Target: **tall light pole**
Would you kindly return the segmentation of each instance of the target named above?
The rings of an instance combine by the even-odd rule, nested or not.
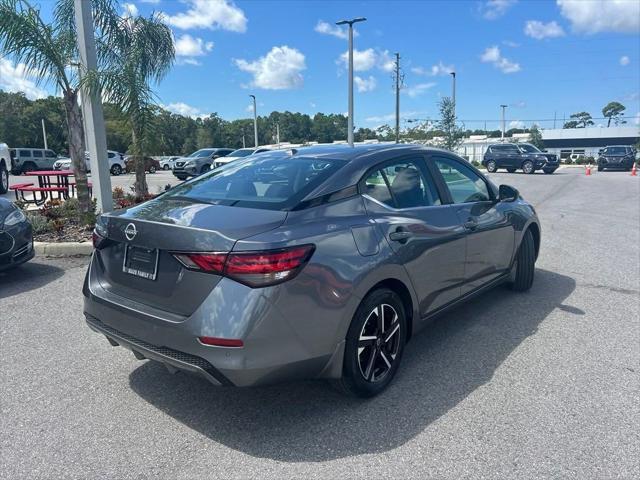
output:
[[[254,145],[257,149],[258,145],[258,137],[257,116],[256,99],[255,95],[248,95],[252,98],[253,104],[254,126]]]
[[[43,133],[44,145],[45,150],[48,149],[47,136],[45,124],[44,119],[41,119],[42,129]]]
[[[367,19],[363,17],[360,17],[349,20],[343,20],[336,22],[336,25],[349,25],[349,38],[348,61],[348,137],[348,144],[353,147],[353,118],[354,114],[353,97],[353,24],[356,23],[365,21]]]
[[[505,110],[507,106],[508,105],[500,105],[501,109],[502,107],[502,124],[501,141],[504,141],[505,133]]]
[[[400,131],[399,127],[400,111],[400,92],[401,84],[402,80],[400,76],[400,57],[399,53],[395,53],[396,60],[395,63],[395,93],[396,97],[395,110],[395,142],[399,144],[399,137]]]
[[[452,77],[452,100],[453,106],[454,116],[455,118],[456,110],[456,73],[454,70],[453,72],[449,72]]]

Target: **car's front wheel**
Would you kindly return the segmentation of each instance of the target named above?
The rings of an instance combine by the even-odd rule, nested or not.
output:
[[[3,194],[7,192],[9,187],[9,175],[6,167],[3,161],[1,164],[0,162],[0,194]]]
[[[525,174],[533,174],[535,170],[533,162],[532,162],[528,160],[522,164],[522,169]]]
[[[597,169],[598,172],[600,172],[604,170],[604,167],[600,166],[598,166]]]
[[[164,164],[163,166],[163,170],[167,171],[167,170],[171,169],[170,168],[168,164]]]
[[[521,243],[512,269],[510,285],[512,290],[523,292],[529,290],[533,284],[535,269],[535,245],[532,232],[529,228],[525,233]]]
[[[486,166],[487,170],[489,173],[493,173],[497,171],[497,165],[495,161],[491,160],[487,162]]]
[[[554,168],[552,169],[545,169],[543,170],[545,174],[552,174],[557,170]]]
[[[122,172],[122,168],[120,165],[116,164],[114,164],[111,168],[111,174],[115,176],[119,176]]]
[[[152,165],[149,168],[149,173],[153,174],[156,173],[156,167]]]
[[[362,301],[352,321],[346,337],[343,372],[339,385],[344,392],[359,397],[372,397],[386,389],[395,375],[399,366],[406,341],[406,317],[402,301],[396,293],[386,288],[382,288],[373,291]]]

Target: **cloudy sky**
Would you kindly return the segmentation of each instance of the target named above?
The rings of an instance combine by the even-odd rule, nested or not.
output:
[[[529,125],[532,120],[553,119],[556,114],[560,125],[563,117],[584,109],[599,118],[602,106],[613,99],[626,104],[631,123],[637,122],[640,109],[640,4],[639,0],[475,1],[325,1],[133,0],[121,3],[123,13],[145,15],[160,11],[175,34],[176,66],[157,88],[160,103],[175,112],[195,116],[216,112],[228,119],[248,117],[249,93],[257,95],[259,115],[278,109],[303,112],[345,113],[347,104],[346,31],[334,25],[338,19],[365,16],[367,21],[357,25],[355,40],[356,126],[374,127],[393,120],[394,104],[391,74],[394,52],[401,53],[404,82],[401,99],[401,113],[404,119],[436,118],[438,98],[451,94],[451,71],[456,70],[458,115],[468,128],[498,128],[499,104],[509,104],[507,116],[512,126]],[[11,58],[0,59],[0,89],[25,92],[32,99],[54,90],[45,85],[37,86]],[[43,16],[50,17],[53,2],[41,1]],[[552,120],[537,123],[552,128]]]

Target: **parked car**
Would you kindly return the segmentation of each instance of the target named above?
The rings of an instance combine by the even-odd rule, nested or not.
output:
[[[11,160],[10,151],[6,143],[0,143],[0,195],[6,193],[9,187],[9,171],[11,168]]]
[[[191,176],[196,176],[206,172],[214,167],[214,161],[219,158],[227,155],[233,151],[233,149],[223,148],[206,148],[194,152],[186,157],[182,157],[176,160],[173,173],[178,179],[183,180]]]
[[[33,258],[34,254],[32,232],[32,227],[29,221],[23,212],[11,202],[0,197],[0,271],[6,270],[21,264]]]
[[[13,148],[9,150],[12,163],[11,169],[11,173],[15,175],[19,175],[26,172],[37,170],[52,170],[55,162],[58,158],[57,154],[53,150],[36,148]]]
[[[109,162],[109,169],[111,174],[115,176],[119,175],[125,171],[125,165],[124,154],[111,150],[107,150],[107,158]],[[70,158],[61,158],[54,163],[53,168],[56,170],[72,170],[72,162]],[[85,151],[85,162],[88,173],[91,169],[89,153]]]
[[[597,160],[598,171],[602,171],[606,169],[620,169],[628,171],[632,169],[636,156],[636,152],[634,148],[630,146],[607,146],[601,151]]]
[[[101,215],[94,231],[95,251],[84,282],[84,311],[89,327],[107,337],[110,343],[132,349],[136,357],[165,363],[171,371],[182,370],[197,373],[217,385],[249,386],[303,378],[334,378],[346,392],[364,397],[376,395],[388,386],[399,367],[406,341],[436,315],[496,285],[506,283],[519,292],[531,288],[540,241],[540,227],[534,208],[522,199],[515,187],[495,186],[465,160],[450,152],[411,144],[316,147],[259,154],[235,166],[231,164],[175,187],[145,204]]]
[[[512,173],[519,169],[528,174],[532,174],[537,170],[541,170],[547,174],[552,174],[559,166],[559,160],[557,155],[543,152],[533,145],[526,143],[500,143],[489,145],[483,159],[482,164],[486,167],[488,172],[495,173],[498,169],[503,168]]]
[[[146,156],[144,157],[145,167],[145,171],[152,174],[161,168],[159,162],[151,157]],[[125,162],[125,171],[128,173],[135,172],[135,166],[134,162],[135,160],[135,156],[127,156]]]
[[[171,170],[174,168],[175,164],[175,160],[176,160],[181,157],[175,156],[171,156],[173,157],[164,158],[160,160],[159,161],[160,167],[164,170]]]
[[[232,161],[236,160],[260,153],[271,151],[267,148],[242,148],[234,151],[223,157],[221,157],[215,160],[214,165],[215,168],[222,166]]]

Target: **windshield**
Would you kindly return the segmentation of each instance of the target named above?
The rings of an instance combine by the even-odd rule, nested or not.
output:
[[[538,148],[533,145],[527,144],[520,144],[519,146],[521,150],[522,150],[526,153],[541,153],[541,152]]]
[[[213,150],[203,149],[204,150],[199,150],[187,156],[190,157],[195,158],[202,157],[206,157],[210,155],[212,151]]]
[[[624,147],[609,147],[605,149],[605,153],[609,155],[622,155],[626,154],[626,148]]]
[[[295,159],[288,156],[265,156],[261,155],[230,163],[211,172],[172,189],[160,198],[166,200],[176,197],[206,203],[229,205],[276,210],[288,210],[294,207],[309,193],[345,164],[344,161],[300,157]]]
[[[252,149],[239,149],[232,152],[227,156],[232,157],[244,157],[248,156],[252,154],[254,150]]]

